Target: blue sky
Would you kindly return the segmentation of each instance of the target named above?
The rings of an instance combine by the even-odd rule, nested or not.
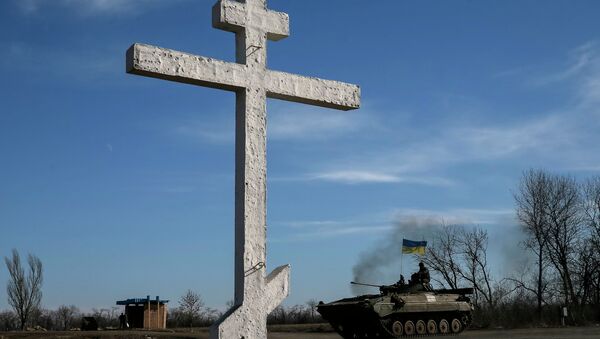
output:
[[[303,303],[311,298],[329,300],[350,294],[351,271],[361,254],[374,250],[404,220],[440,220],[481,225],[490,231],[492,255],[498,275],[511,263],[506,254],[515,252],[519,236],[514,219],[512,193],[523,170],[533,167],[584,177],[600,172],[600,154],[597,150],[600,109],[600,3],[592,1],[297,1],[269,0],[269,8],[290,14],[291,37],[268,45],[268,64],[271,69],[360,84],[363,106],[357,111],[343,112],[272,100],[268,101],[268,268],[288,263],[292,265],[292,292],[286,304]],[[125,50],[135,41],[231,61],[235,58],[233,34],[211,28],[211,1],[173,0],[12,0],[0,2],[0,256],[8,256],[11,248],[39,255],[45,266],[44,306],[75,304],[85,309],[112,306],[117,299],[149,295],[175,300],[188,288],[199,291],[210,307],[221,308],[233,295],[233,154],[234,94],[125,74]],[[390,267],[371,282],[397,278],[397,267]],[[8,307],[4,288],[0,288],[0,309]],[[5,267],[0,270],[0,284],[8,280]],[[424,237],[417,227],[406,236]]]

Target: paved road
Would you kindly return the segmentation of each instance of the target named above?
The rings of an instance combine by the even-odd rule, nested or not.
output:
[[[493,339],[499,338],[520,339],[600,339],[600,326],[595,327],[539,329],[538,328],[528,329],[506,330],[468,330],[458,336],[447,336],[447,338],[466,339],[470,338]],[[142,339],[157,338],[193,338],[208,339],[208,332],[205,330],[198,333],[170,332],[128,331],[109,331],[87,332],[40,332],[36,333],[28,332],[0,332],[0,339],[29,338],[27,339],[50,338],[58,338],[65,339],[69,338],[78,339],[88,338],[117,339],[129,339],[138,338]],[[288,332],[270,332],[267,339],[341,339],[341,337],[334,333],[310,333]],[[436,338],[445,338],[440,336]]]
[[[530,329],[504,330],[468,330],[458,336],[452,336],[451,338],[461,339],[462,338],[470,338],[493,339],[499,338],[518,339],[589,339],[596,338],[600,339],[600,327],[588,327],[584,328],[576,328]],[[267,339],[342,339],[337,334],[331,333],[270,333]]]
[[[600,338],[600,327],[589,327],[587,328],[566,328],[544,329],[537,329],[539,328],[529,329],[507,330],[508,331],[498,330],[474,331],[468,331],[461,335],[461,337],[472,338],[492,338],[531,339],[535,338],[554,339],[583,339]]]

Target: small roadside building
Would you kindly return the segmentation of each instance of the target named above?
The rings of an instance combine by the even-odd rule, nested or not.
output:
[[[117,301],[116,304],[121,306],[125,306],[125,314],[130,328],[157,329],[162,329],[166,328],[167,310],[167,304],[170,300],[161,300],[157,295],[156,299],[151,299],[149,295],[147,298],[134,298]]]

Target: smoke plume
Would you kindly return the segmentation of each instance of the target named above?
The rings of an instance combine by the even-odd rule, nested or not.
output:
[[[402,243],[403,238],[417,241],[426,240],[430,247],[435,234],[440,231],[444,223],[444,219],[438,216],[427,217],[423,216],[405,216],[397,222],[389,233],[369,250],[361,254],[353,269],[353,279],[357,282],[381,285],[394,283],[398,280],[401,273]],[[503,277],[517,276],[527,261],[530,260],[530,253],[524,250],[521,244],[524,239],[524,235],[512,219],[501,217],[486,225],[477,225],[488,231],[488,251],[487,256],[494,280],[499,281]],[[403,255],[402,274],[409,280],[411,273],[418,271],[418,259],[413,255]],[[351,285],[353,295],[378,293],[376,289],[370,287]],[[475,227],[474,223],[467,218],[451,217],[452,224]]]
[[[441,226],[443,222],[441,219],[430,217],[407,217],[397,222],[391,232],[371,249],[361,255],[357,263],[353,268],[353,275],[354,281],[363,283],[376,284],[391,284],[395,282],[399,279],[401,267],[401,260],[402,242],[403,238],[414,240],[429,240],[432,236]],[[418,269],[415,261],[410,254],[404,256],[402,271],[405,277],[410,277],[410,274]],[[352,285],[352,292],[357,295],[377,292],[373,288],[362,286]]]

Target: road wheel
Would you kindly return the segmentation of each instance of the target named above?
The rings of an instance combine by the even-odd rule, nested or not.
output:
[[[423,320],[418,320],[415,325],[416,333],[420,335],[422,335],[426,334],[427,331],[426,324]]]
[[[441,334],[448,334],[450,331],[450,327],[448,321],[445,319],[441,319],[439,323],[438,329]]]
[[[457,333],[461,332],[462,328],[462,324],[459,319],[454,318],[451,323],[451,329],[452,333]]]
[[[464,314],[461,318],[461,321],[463,325],[463,329],[469,326],[470,324],[470,317],[468,315]]]
[[[401,322],[399,321],[394,321],[391,327],[391,331],[393,336],[397,338],[402,336],[403,334],[403,326]]]
[[[437,332],[437,326],[436,321],[431,319],[432,320],[428,320],[427,325],[427,333],[430,334],[436,334]]]
[[[406,321],[404,325],[404,331],[405,335],[409,336],[410,335],[414,335],[415,333],[415,326],[413,322],[409,320],[410,321]]]

